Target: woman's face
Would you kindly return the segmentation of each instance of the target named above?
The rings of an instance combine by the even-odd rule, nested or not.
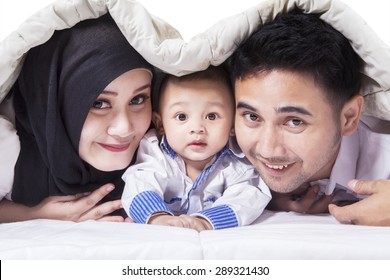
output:
[[[97,169],[103,171],[111,171],[124,169],[130,164],[141,139],[149,128],[151,120],[151,73],[143,69],[136,69],[127,72],[118,77],[109,84],[98,97],[92,106],[88,114],[82,129],[79,147],[79,154],[82,159]]]

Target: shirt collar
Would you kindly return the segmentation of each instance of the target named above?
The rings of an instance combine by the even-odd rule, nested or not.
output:
[[[244,154],[239,147],[237,141],[235,137],[230,137],[228,143],[227,147],[233,155],[234,155],[239,158],[245,158],[245,156]]]
[[[344,188],[348,190],[347,184],[350,180],[355,178],[356,174],[356,168],[358,160],[359,154],[359,134],[357,129],[351,136],[343,136],[338,155],[332,170],[331,174],[324,191],[326,195],[330,195],[334,190],[336,186]]]
[[[162,140],[160,144],[160,146],[164,152],[165,151],[173,160],[176,156],[176,153],[170,146],[165,136],[166,135],[163,135]]]
[[[235,139],[235,137],[230,137],[228,143],[223,149],[218,152],[215,158],[215,160],[216,160],[230,152],[234,155],[239,158],[244,158],[245,156],[241,150],[240,149]],[[165,151],[173,160],[177,155],[177,153],[173,150],[169,144],[164,134],[163,136],[160,145],[160,146],[164,152]]]

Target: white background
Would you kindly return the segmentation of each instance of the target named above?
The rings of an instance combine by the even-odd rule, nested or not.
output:
[[[211,0],[139,0],[147,9],[151,13],[166,21],[179,30],[184,39],[188,40],[197,33],[202,32],[222,18],[236,14],[245,10],[259,3],[262,0],[235,0],[231,1]],[[342,0],[366,20],[366,21],[385,42],[390,46],[390,1],[384,0]],[[0,40],[1,40],[20,25],[25,19],[35,12],[54,1],[52,0],[0,0]]]

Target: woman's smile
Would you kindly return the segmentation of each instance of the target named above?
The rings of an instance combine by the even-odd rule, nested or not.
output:
[[[122,152],[128,150],[130,143],[120,144],[110,144],[98,143],[99,145],[105,149],[106,149],[112,152]]]

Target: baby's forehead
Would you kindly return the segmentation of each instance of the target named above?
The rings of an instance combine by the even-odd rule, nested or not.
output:
[[[184,81],[182,80],[172,79],[163,87],[160,93],[160,97],[158,106],[158,110],[179,110],[177,109],[183,110],[204,107],[203,109],[209,109],[213,107],[219,107],[234,108],[234,99],[233,94],[228,86],[224,86],[219,82],[207,79],[188,80]]]
[[[171,76],[171,77],[167,78],[163,84],[160,89],[160,99],[168,93],[173,94],[177,93],[178,94],[183,91],[196,95],[198,91],[199,92],[207,90],[213,90],[217,92],[222,94],[220,95],[233,96],[233,91],[229,84],[228,84],[223,80],[219,79],[215,79],[207,77],[187,78]]]

